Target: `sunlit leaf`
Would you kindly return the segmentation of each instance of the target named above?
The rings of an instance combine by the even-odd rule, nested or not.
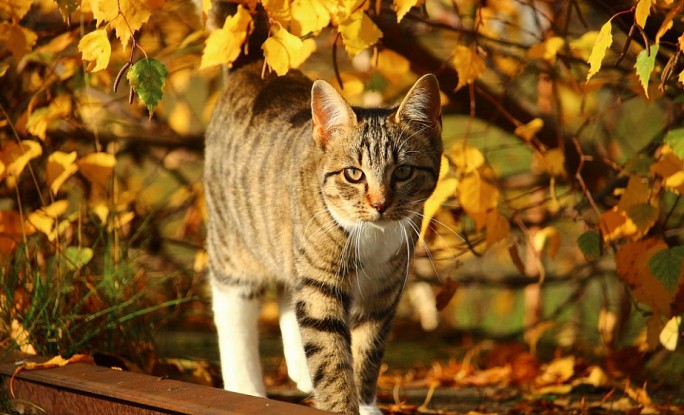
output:
[[[48,106],[33,110],[27,120],[26,127],[30,133],[44,140],[46,139],[47,130],[53,122],[64,119],[72,114],[72,104],[71,97],[66,94],[55,96]]]
[[[679,336],[680,338],[680,327],[682,319],[682,316],[673,316],[665,325],[665,326],[659,335],[659,339],[664,348],[670,351],[675,351],[677,347]]]
[[[16,62],[20,62],[25,55],[32,49],[37,40],[37,36],[33,31],[18,25],[11,24],[7,22],[2,22],[0,25],[0,44],[6,48],[11,52],[13,57]]]
[[[554,36],[549,38],[538,44],[533,46],[528,50],[527,55],[528,57],[536,59],[542,59],[552,63],[555,62],[558,51],[564,46],[565,42],[563,38]]]
[[[613,42],[612,33],[612,28],[611,19],[602,26],[596,39],[590,56],[588,62],[590,66],[586,80],[589,81],[600,69],[607,50]]]
[[[456,88],[457,90],[468,84],[471,84],[478,79],[483,74],[486,67],[484,60],[479,56],[474,48],[462,45],[458,45],[452,52],[453,57],[452,62],[458,74],[458,83]]]
[[[641,28],[645,28],[647,18],[649,17],[652,1],[653,0],[638,0],[635,10],[635,21]]]
[[[586,232],[585,232],[578,237],[577,242],[578,246],[582,252],[584,256],[587,261],[592,261],[598,259],[601,255],[601,244],[602,244],[600,236],[598,232],[591,230]]]
[[[637,56],[635,67],[638,78],[647,98],[649,97],[648,92],[648,87],[650,76],[655,66],[655,62],[659,47],[659,44],[652,44],[649,49],[642,50]]]
[[[397,22],[399,23],[403,18],[410,10],[411,8],[416,7],[423,3],[425,0],[393,0],[393,9],[397,16]]]
[[[72,270],[77,270],[88,264],[93,257],[93,251],[91,248],[87,247],[69,246],[63,250],[63,255],[66,261],[66,265],[67,269]]]
[[[27,329],[17,320],[13,319],[11,323],[11,328],[10,337],[19,347],[19,352],[29,355],[36,355],[37,353],[36,349],[30,342],[30,335]]]
[[[103,190],[107,188],[110,179],[113,173],[113,169],[116,164],[116,160],[114,156],[110,154],[102,152],[95,152],[87,155],[77,161],[78,168],[81,174],[92,183]]]
[[[499,199],[499,190],[493,185],[486,180],[484,180],[478,172],[473,172],[463,178],[459,186],[459,200],[464,210],[475,220],[477,231],[481,230],[486,225],[486,215],[487,211],[496,207]]]
[[[502,240],[510,233],[510,224],[507,218],[502,215],[497,209],[492,209],[487,214],[485,228],[486,226],[486,243],[487,247],[490,247]]]
[[[684,268],[684,246],[675,246],[675,247],[664,249],[655,253],[648,261],[648,265],[650,270],[663,284],[669,291],[675,291],[679,284],[680,277]]]
[[[674,297],[675,293],[667,289],[661,280],[651,272],[648,262],[654,254],[668,248],[663,241],[656,238],[648,238],[633,242],[629,242],[618,247],[615,257],[617,275],[628,284],[635,300],[646,305],[657,315],[670,315],[670,306]]]
[[[29,214],[27,220],[36,230],[46,235],[49,241],[54,241],[56,238],[60,230],[58,226],[58,218],[64,214],[69,206],[69,202],[66,200],[60,200]]]
[[[0,148],[0,161],[4,166],[4,173],[0,173],[0,180],[7,178],[7,184],[9,188],[14,188],[17,179],[31,159],[41,156],[42,152],[42,148],[38,142],[31,140],[24,140],[19,144],[14,141],[6,141]]]
[[[127,77],[132,87],[139,97],[147,107],[151,117],[162,97],[166,78],[168,71],[162,63],[155,59],[149,59],[145,58],[137,62],[128,70]]]
[[[548,226],[540,230],[534,235],[533,242],[535,249],[539,252],[545,250],[551,259],[554,259],[560,247],[561,241],[560,234],[557,228],[552,226]]]
[[[280,27],[288,27],[291,18],[290,13],[290,4],[289,0],[262,0],[262,4],[268,15],[270,20],[274,21],[278,23]]]
[[[684,2],[678,1],[675,7],[672,8],[665,16],[661,23],[661,25],[656,34],[655,38],[654,43],[659,44],[661,38],[673,25],[674,20],[684,8]]]
[[[386,79],[393,83],[399,84],[410,72],[410,62],[403,56],[389,49],[383,49],[378,55],[378,60],[376,68]],[[347,87],[345,83],[345,89]]]
[[[243,44],[247,37],[250,24],[252,20],[251,16],[247,10],[243,6],[238,6],[236,14],[227,17],[224,23],[223,28],[214,30],[208,38],[202,56],[200,67],[202,69],[216,65],[223,64],[231,67],[233,62],[238,58],[241,52]]]
[[[679,159],[684,160],[684,128],[679,128],[677,129],[669,130],[663,139],[664,143],[668,144],[671,149],[673,154],[677,156]]]
[[[290,8],[292,20],[291,27],[292,33],[296,35],[301,36],[311,33],[317,34],[324,28],[328,26],[330,22],[330,14],[320,1],[312,0],[296,0],[290,4]]]
[[[535,170],[549,175],[553,177],[563,177],[567,176],[567,172],[565,168],[565,154],[563,150],[559,148],[554,148],[541,153],[536,153],[534,160],[534,168]]]
[[[359,10],[351,15],[339,24],[338,29],[343,41],[346,51],[351,58],[355,57],[358,53],[376,44],[382,36],[382,32],[368,16],[363,11]]]
[[[456,144],[449,149],[448,152],[449,157],[452,161],[460,174],[466,174],[474,171],[483,165],[485,160],[483,154],[478,148],[470,146],[465,147],[459,144]]]
[[[107,22],[110,27],[114,28],[116,35],[121,41],[124,47],[128,46],[132,35],[140,29],[149,19],[152,13],[164,6],[165,0],[157,0],[153,1],[145,0],[90,0],[90,5],[98,26],[103,22]],[[119,9],[121,13],[126,18],[121,18],[119,14]]]
[[[19,21],[27,14],[31,7],[33,0],[2,0],[0,3],[0,12],[3,12],[13,19],[15,21]]]
[[[669,190],[678,194],[684,194],[684,161],[675,155],[670,147],[666,144],[661,147],[661,154],[655,163],[650,167],[650,173],[660,177],[663,179],[663,185]]]
[[[298,37],[293,35],[283,28],[278,28],[275,33],[266,40],[263,45],[264,55],[267,63],[271,69],[275,71],[277,75],[281,76],[287,73],[290,68],[297,68],[300,64],[304,62],[313,51],[310,46],[310,42],[304,42]]]
[[[599,226],[606,242],[633,235],[638,231],[637,227],[629,217],[628,217],[626,212],[615,207],[613,209],[602,212],[599,219]]]
[[[421,236],[424,237],[425,235],[431,220],[441,207],[449,198],[453,197],[458,186],[458,182],[456,178],[447,176],[449,169],[449,163],[445,156],[442,156],[440,171],[439,180],[435,189],[424,205],[423,219],[421,229]]]
[[[82,54],[82,59],[89,62],[86,70],[90,72],[96,72],[101,70],[107,68],[111,54],[111,46],[105,29],[99,29],[87,34],[88,35],[83,36],[78,45],[78,49]]]
[[[514,133],[515,135],[520,137],[529,142],[533,139],[538,132],[542,129],[544,125],[544,121],[540,118],[535,118],[528,123],[519,126],[515,128]]]
[[[53,194],[56,194],[64,182],[78,170],[78,167],[75,162],[77,156],[76,152],[67,153],[59,151],[55,151],[48,156],[46,173],[47,175],[47,182]]]

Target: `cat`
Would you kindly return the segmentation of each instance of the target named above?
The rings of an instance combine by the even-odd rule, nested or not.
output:
[[[280,286],[279,319],[288,374],[300,390],[313,393],[315,407],[345,414],[381,414],[376,403],[376,385],[390,323],[403,289],[421,224],[423,204],[435,188],[438,178],[442,151],[440,94],[436,77],[429,74],[418,79],[398,107],[369,109],[352,108],[332,86],[323,80],[311,81],[296,70],[282,77],[271,75],[261,78],[261,64],[250,64],[229,73],[206,133],[204,181],[208,215],[207,244],[214,317],[217,328],[224,386],[228,390],[256,396],[266,396],[258,353],[257,321],[262,297],[268,284]]]

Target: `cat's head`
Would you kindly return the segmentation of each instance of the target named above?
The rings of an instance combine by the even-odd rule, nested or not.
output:
[[[397,108],[387,109],[364,109],[352,108],[332,86],[324,81],[315,81],[312,90],[313,137],[321,153],[320,173],[321,189],[327,207],[337,223],[348,229],[361,222],[373,222],[379,225],[416,216],[422,212],[423,204],[435,188],[439,174],[442,149],[441,132],[441,108],[438,82],[433,75],[425,75],[417,81]]]

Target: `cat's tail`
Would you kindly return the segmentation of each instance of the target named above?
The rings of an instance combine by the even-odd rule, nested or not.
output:
[[[246,45],[244,45],[239,57],[233,62],[231,70],[239,68],[253,62],[262,61],[264,57],[261,46],[268,37],[270,28],[267,14],[260,3],[257,3],[255,11],[252,15],[252,20]],[[238,4],[227,0],[211,0],[212,6],[206,17],[206,30],[211,31],[223,27],[226,18],[237,13]],[[203,0],[192,0],[197,12],[201,17]]]

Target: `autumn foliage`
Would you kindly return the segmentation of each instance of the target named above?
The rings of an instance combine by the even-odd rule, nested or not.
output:
[[[213,20],[220,2],[169,0],[0,0],[0,270],[14,274],[23,290],[35,287],[18,255],[49,278],[82,277],[82,289],[93,294],[83,312],[95,313],[104,307],[106,274],[120,265],[123,249],[132,249],[146,260],[140,269],[154,269],[160,244],[192,245],[180,267],[193,282],[203,270],[201,173],[187,167],[199,161],[203,130],[218,94],[221,70],[245,57],[264,57],[264,70],[281,75],[298,68],[312,76],[334,80],[351,103],[367,105],[395,99],[423,72],[437,74],[443,91],[445,152],[438,187],[425,206],[422,256],[431,255],[436,273],[458,281],[457,262],[504,256],[509,275],[527,277],[525,285],[542,286],[548,280],[590,278],[585,275],[616,275],[628,290],[633,312],[647,316],[645,346],[676,348],[684,305],[684,210],[680,201],[684,186],[684,128],[681,108],[684,40],[681,24],[684,0],[604,2],[429,1],[295,0],[232,1],[226,19]],[[28,320],[16,292],[1,293],[0,304],[7,322],[0,333],[22,346],[37,341],[22,330]],[[162,196],[151,196],[145,180],[160,172],[176,181]],[[127,301],[143,283],[142,273],[119,301]],[[122,244],[137,235],[143,229],[148,244]],[[541,324],[539,303],[525,331]],[[263,41],[257,39],[260,19],[268,23]],[[173,232],[160,223],[171,218]],[[485,278],[500,272],[486,269]]]

